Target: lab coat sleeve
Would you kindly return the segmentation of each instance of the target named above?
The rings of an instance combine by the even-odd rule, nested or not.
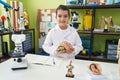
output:
[[[49,32],[48,33],[44,42],[43,46],[42,47],[44,51],[51,55],[55,55],[55,52],[57,47],[55,46],[53,46],[52,37],[52,32],[51,31]]]
[[[75,41],[76,40],[74,45],[73,46],[75,55],[79,54],[80,51],[83,50],[82,42],[80,38],[80,37],[77,32],[75,33],[76,35],[75,39],[76,37]]]

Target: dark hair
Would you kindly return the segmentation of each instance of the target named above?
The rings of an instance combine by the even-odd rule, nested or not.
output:
[[[58,12],[58,10],[64,10],[68,11],[68,15],[70,16],[70,12],[68,8],[66,7],[68,6],[63,5],[59,5],[56,10],[56,16]]]
[[[91,65],[90,63],[90,70],[92,70],[91,66],[93,65],[95,68],[96,69],[98,69],[96,65],[97,64],[92,63]]]

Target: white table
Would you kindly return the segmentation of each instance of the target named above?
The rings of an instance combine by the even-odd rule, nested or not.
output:
[[[15,71],[11,70],[11,66],[13,61],[13,59],[10,59],[0,64],[0,80],[90,80],[90,78],[88,76],[88,71],[89,73],[88,66],[88,65],[94,62],[94,63],[98,63],[101,66],[102,70],[102,75],[104,75],[107,79],[105,80],[120,80],[120,75],[119,77],[117,70],[118,72],[118,64],[108,63],[103,62],[99,62],[83,60],[75,60],[77,59],[72,60],[73,62],[74,67],[73,72],[73,73],[75,76],[74,78],[70,78],[66,77],[65,76],[67,72],[67,70],[66,66],[69,62],[70,61],[66,59],[54,58],[54,59],[56,63],[55,65],[49,66],[41,65],[31,64],[36,61],[37,61],[37,57],[39,59],[47,58],[47,59],[51,58],[49,59],[53,58],[48,56],[43,56],[31,54],[27,54],[26,57],[28,61],[28,69],[22,70],[17,70]],[[50,62],[49,60],[48,62]]]

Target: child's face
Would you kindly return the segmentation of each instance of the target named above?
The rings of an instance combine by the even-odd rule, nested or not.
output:
[[[58,10],[57,12],[56,19],[58,23],[58,25],[59,25],[61,29],[66,29],[67,27],[68,22],[70,17],[68,14],[68,11],[66,10]]]

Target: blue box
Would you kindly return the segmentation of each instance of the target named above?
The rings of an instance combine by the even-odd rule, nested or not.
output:
[[[23,52],[25,52],[31,49],[32,49],[32,33],[30,32],[25,34],[26,36],[26,40],[23,42],[22,43]]]
[[[90,46],[91,42],[90,37],[81,36],[80,38],[81,38],[83,48],[87,51],[88,54],[91,54]]]

